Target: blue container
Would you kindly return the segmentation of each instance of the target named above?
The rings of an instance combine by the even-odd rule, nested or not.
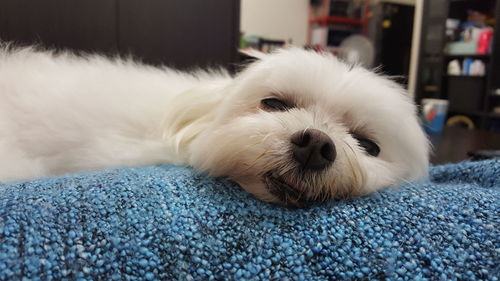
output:
[[[429,133],[439,133],[443,131],[445,124],[447,112],[448,104],[448,100],[434,99],[422,99],[422,106],[423,110],[422,110],[424,125],[425,130]]]

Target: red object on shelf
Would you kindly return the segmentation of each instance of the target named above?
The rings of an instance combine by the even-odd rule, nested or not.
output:
[[[489,29],[484,31],[480,34],[478,41],[477,53],[480,54],[487,54],[489,50],[490,42],[492,40],[493,36],[493,30]]]
[[[321,18],[312,19],[311,22],[311,23],[315,23],[324,24],[331,23],[350,24],[360,25],[364,24],[364,20],[356,19],[356,18],[336,17],[325,17]]]
[[[338,16],[329,16],[331,0],[319,0],[317,5],[309,5],[309,9],[308,40],[308,44],[312,44],[312,31],[316,25],[326,26],[330,30],[335,30],[335,28],[327,25],[332,24],[340,24],[356,26],[360,27],[359,33],[367,35],[368,31],[368,25],[372,16],[370,9],[370,0],[364,0],[364,7],[361,7],[361,13],[360,18],[345,16],[346,17]]]

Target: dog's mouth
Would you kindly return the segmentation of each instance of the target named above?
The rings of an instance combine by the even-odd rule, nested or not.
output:
[[[294,177],[286,175],[280,175],[276,170],[272,170],[266,173],[265,173],[263,177],[265,185],[269,192],[280,200],[280,202],[284,204],[289,206],[300,207],[304,207],[319,203],[327,200],[324,196],[314,196],[314,199],[308,195],[310,187],[307,183],[299,180]]]

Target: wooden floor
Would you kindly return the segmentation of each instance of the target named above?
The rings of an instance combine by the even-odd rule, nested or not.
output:
[[[470,130],[462,128],[447,127],[441,134],[431,134],[429,137],[434,147],[433,150],[433,154],[431,157],[431,163],[435,164],[454,163],[469,159],[468,153],[480,150],[500,150],[500,134],[486,131],[474,130]]]

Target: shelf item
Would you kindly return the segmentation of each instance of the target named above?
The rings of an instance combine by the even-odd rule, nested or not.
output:
[[[470,53],[476,53],[477,47],[477,42],[473,41],[470,41],[466,42],[450,42],[446,44],[445,48],[445,52],[449,54],[453,54]]]
[[[482,77],[486,76],[486,66],[484,61],[479,59],[475,59],[468,57],[464,57],[462,61],[458,59],[454,59],[449,61],[447,67],[447,76],[457,76],[470,77],[468,76],[477,77]]]

